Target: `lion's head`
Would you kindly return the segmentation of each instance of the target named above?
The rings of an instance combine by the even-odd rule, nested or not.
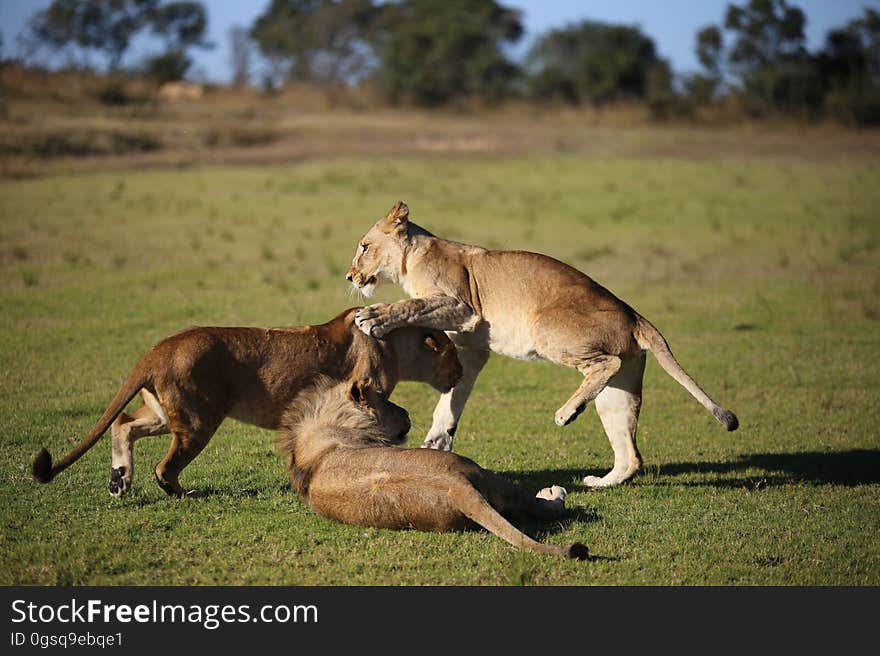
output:
[[[409,210],[406,204],[399,200],[384,218],[380,219],[359,241],[351,266],[346,275],[346,279],[361,293],[367,297],[371,296],[376,286],[383,282],[398,282],[402,271],[404,251],[409,224]]]
[[[425,382],[441,393],[446,393],[457,384],[463,373],[455,345],[443,331],[415,326],[407,326],[393,331],[384,337],[395,349],[399,368],[398,373],[401,380]]]

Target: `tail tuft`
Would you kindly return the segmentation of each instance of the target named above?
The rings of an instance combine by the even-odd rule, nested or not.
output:
[[[584,560],[589,559],[589,551],[588,547],[580,543],[573,543],[568,548],[566,555],[569,559]]]
[[[735,431],[739,426],[739,421],[735,414],[728,410],[718,407],[713,410],[713,414],[718,421],[729,431]]]
[[[32,470],[33,477],[39,482],[44,484],[49,482],[53,479],[52,468],[52,458],[49,452],[44,447],[36,456],[33,461]]]

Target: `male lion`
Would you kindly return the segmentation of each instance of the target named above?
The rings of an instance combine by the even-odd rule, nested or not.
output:
[[[301,394],[285,416],[279,446],[287,458],[292,486],[314,511],[323,516],[349,524],[394,529],[414,528],[425,531],[449,531],[482,526],[511,544],[532,551],[580,559],[588,557],[588,549],[579,542],[566,546],[547,545],[533,540],[508,522],[503,515],[526,516],[548,519],[560,517],[564,509],[565,490],[558,486],[543,489],[534,497],[515,484],[459,455],[441,451],[392,447],[403,440],[410,424],[406,410],[386,400],[370,401],[375,395],[368,380],[335,384],[321,380],[310,392]]]
[[[49,451],[42,449],[33,462],[33,476],[45,484],[78,459],[98,441],[112,423],[112,460],[109,487],[112,496],[120,497],[132,486],[134,442],[141,437],[173,433],[170,450],[154,470],[158,484],[168,495],[185,495],[178,479],[182,470],[202,451],[226,416],[267,429],[279,428],[284,411],[301,391],[312,385],[320,374],[339,380],[364,377],[376,382],[370,389],[374,403],[390,394],[400,380],[422,381],[445,393],[460,379],[461,369],[454,346],[442,331],[412,327],[394,331],[381,340],[366,336],[354,326],[355,307],[322,325],[288,328],[193,327],[172,335],[159,342],[142,357],[94,428],[65,458],[53,467]],[[122,410],[140,390],[144,405],[130,415]]]
[[[717,405],[679,365],[659,331],[640,314],[581,272],[548,256],[522,251],[494,251],[441,239],[409,221],[409,209],[400,201],[361,238],[346,278],[367,297],[378,283],[388,281],[399,284],[411,298],[394,304],[376,304],[357,311],[356,324],[366,333],[377,337],[407,324],[450,331],[464,369],[461,381],[440,399],[423,446],[449,450],[465,403],[491,351],[522,359],[541,358],[579,370],[585,378],[578,389],[554,416],[558,426],[570,424],[593,399],[614,452],[614,468],[603,477],[586,476],[583,483],[591,487],[606,487],[627,481],[643,464],[635,440],[645,362],[644,350],[651,350],[665,371],[684,387],[730,431],[739,427],[735,414]]]

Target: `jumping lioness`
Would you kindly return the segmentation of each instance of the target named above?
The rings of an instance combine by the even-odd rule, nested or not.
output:
[[[134,442],[141,437],[173,433],[170,450],[154,470],[158,484],[168,495],[185,495],[178,479],[182,470],[200,453],[227,416],[268,429],[279,428],[284,411],[301,391],[313,384],[320,374],[339,381],[354,378],[376,381],[370,388],[374,403],[391,393],[399,380],[422,381],[445,393],[460,379],[461,369],[453,344],[442,331],[412,327],[392,332],[383,340],[367,337],[354,326],[355,307],[322,325],[288,328],[194,327],[172,335],[159,342],[142,357],[92,431],[55,467],[48,451],[44,448],[33,461],[33,476],[44,484],[81,457],[112,426],[112,460],[109,487],[111,495],[120,497],[132,486]],[[145,405],[129,415],[122,410],[140,390]]]
[[[524,251],[495,251],[440,239],[410,221],[406,204],[397,202],[386,217],[378,221],[360,241],[346,278],[367,297],[380,282],[398,283],[411,298],[394,304],[376,304],[357,311],[356,324],[366,333],[377,337],[407,324],[449,331],[458,349],[464,375],[455,388],[441,397],[423,446],[449,450],[465,403],[491,351],[522,359],[544,359],[579,370],[585,376],[579,388],[554,416],[558,426],[570,424],[593,399],[614,451],[614,468],[603,477],[586,476],[583,483],[593,488],[619,484],[631,478],[643,465],[635,440],[640,404],[646,350],[651,350],[665,371],[684,387],[730,431],[739,427],[735,414],[717,405],[678,364],[660,332],[637,312],[580,271],[547,256]]]
[[[425,531],[449,531],[482,526],[513,545],[533,551],[580,559],[588,557],[588,549],[579,542],[566,546],[547,545],[533,540],[508,522],[502,515],[527,516],[548,519],[559,517],[564,509],[565,490],[558,486],[543,489],[533,498],[520,487],[456,454],[431,450],[398,448],[390,445],[401,442],[410,426],[407,412],[384,398],[373,404],[369,382],[333,384],[323,380],[310,391],[299,396],[285,417],[279,445],[287,457],[292,486],[314,511],[323,516],[350,524],[393,529],[413,528]]]

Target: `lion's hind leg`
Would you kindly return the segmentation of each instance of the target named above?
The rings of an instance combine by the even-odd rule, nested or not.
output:
[[[631,478],[641,469],[642,460],[636,445],[636,432],[641,404],[642,382],[645,365],[645,353],[642,352],[627,361],[621,369],[608,383],[595,400],[596,409],[614,452],[614,468],[603,476],[588,476],[583,479],[584,484],[594,488],[607,487],[619,484]]]
[[[512,545],[526,550],[581,560],[587,558],[589,554],[587,547],[579,543],[566,546],[547,544],[536,541],[515,527],[481,494],[479,490],[469,483],[463,481],[449,489],[449,497],[463,514],[476,523]],[[535,501],[547,501],[536,498]],[[519,507],[520,511],[527,509]]]
[[[170,432],[164,417],[157,414],[148,403],[137,410],[131,413],[122,412],[113,423],[111,427],[112,444],[111,473],[108,487],[111,495],[120,498],[131,488],[133,476],[133,450],[135,441],[141,437],[161,435]]]
[[[505,517],[523,519],[530,518],[542,520],[556,519],[562,515],[565,509],[564,500],[567,495],[565,488],[555,485],[543,489],[533,495],[522,486],[496,473],[483,469],[479,478],[474,481],[477,488],[494,508]]]
[[[577,366],[578,370],[585,376],[579,387],[571,397],[555,414],[554,421],[559,426],[566,426],[577,418],[586,407],[588,403],[597,397],[611,378],[617,373],[621,366],[621,358],[612,355],[603,354],[592,357]]]
[[[169,414],[169,425],[173,436],[169,450],[166,455],[155,468],[156,481],[166,494],[179,497],[188,496],[198,496],[194,493],[187,493],[179,483],[179,476],[182,471],[206,446],[224,418],[222,417],[172,415]]]

